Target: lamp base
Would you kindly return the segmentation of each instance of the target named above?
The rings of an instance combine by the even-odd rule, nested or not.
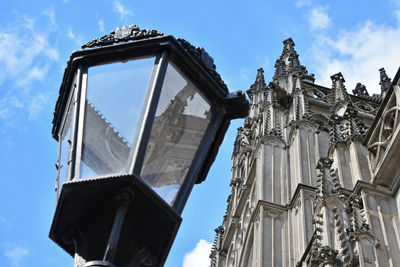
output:
[[[181,221],[180,217],[171,206],[162,199],[136,176],[132,174],[109,177],[102,177],[87,179],[78,179],[64,183],[61,192],[50,232],[50,238],[63,248],[73,257],[77,253],[87,262],[97,262],[84,267],[111,266],[133,266],[129,263],[140,263],[144,266],[158,267],[163,266]],[[109,245],[119,249],[114,254],[105,256],[110,235],[113,230],[114,218],[118,213],[119,202],[117,198],[122,189],[131,191],[134,196],[134,201],[128,206],[120,220],[121,226],[119,238],[111,238],[116,242]],[[97,261],[102,263],[98,266]],[[113,265],[108,265],[110,261]],[[107,264],[103,263],[108,260]]]

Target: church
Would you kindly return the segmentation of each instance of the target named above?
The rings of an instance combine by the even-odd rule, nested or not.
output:
[[[247,91],[251,109],[242,126],[238,130],[232,156],[232,173],[230,181],[231,192],[221,226],[216,228],[216,235],[211,254],[211,267],[328,266],[400,266],[400,219],[399,215],[400,197],[400,126],[400,70],[391,81],[383,68],[379,70],[381,93],[370,95],[364,85],[359,83],[353,88],[346,89],[345,79],[341,73],[333,74],[331,88],[317,85],[313,74],[309,74],[305,66],[301,65],[293,40],[289,38],[283,42],[283,52],[276,62],[274,75],[271,82],[265,83],[263,69],[258,69],[255,82]]]

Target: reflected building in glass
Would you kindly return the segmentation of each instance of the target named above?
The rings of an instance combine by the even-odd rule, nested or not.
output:
[[[189,169],[198,147],[209,124],[211,116],[210,105],[197,88],[181,73],[173,65],[169,63],[163,87],[153,124],[142,169],[141,176],[162,198],[172,205],[185,176]],[[98,76],[89,76],[85,116],[85,123],[81,169],[81,177],[91,178],[100,175],[114,175],[128,172],[130,165],[128,164],[134,141],[135,124],[137,124],[137,117],[124,117],[125,121],[121,121],[119,114],[129,113],[131,107],[140,106],[144,97],[137,94],[146,90],[131,90],[133,85],[127,82],[128,78],[133,77],[132,72],[128,72],[122,87],[115,86],[111,91],[109,86],[102,84],[102,80],[121,79],[121,73],[108,71],[106,76],[100,69]],[[122,94],[126,95],[126,92],[116,92],[115,88],[121,91],[125,88],[131,95],[130,100],[126,106],[118,102],[113,106],[112,97],[119,99]],[[140,73],[140,77],[151,77],[151,68],[144,73]],[[113,63],[122,64],[121,68],[126,72],[126,63]],[[134,111],[131,115],[136,115],[141,112]],[[110,65],[106,65],[107,70],[111,69]],[[131,103],[133,99],[139,103]],[[134,85],[138,85],[136,79]],[[93,87],[95,93],[91,93]]]

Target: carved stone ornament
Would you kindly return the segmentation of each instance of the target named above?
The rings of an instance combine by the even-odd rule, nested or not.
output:
[[[104,35],[104,36],[93,40],[82,46],[82,48],[89,48],[99,46],[105,46],[110,45],[115,43],[124,42],[132,40],[137,40],[156,37],[159,36],[163,36],[163,33],[156,30],[151,30],[141,29],[135,25],[126,26],[118,27],[108,35]]]
[[[240,217],[236,216],[232,216],[231,223],[233,225],[238,225],[240,221]]]
[[[338,255],[338,251],[333,249],[328,246],[324,246],[317,250],[319,251],[315,253],[314,259],[318,261],[316,262],[323,263],[334,263],[336,260]]]
[[[325,169],[329,169],[331,166],[333,162],[333,159],[332,159],[325,157],[321,157],[318,162],[316,168],[321,170]]]
[[[357,96],[369,96],[369,94],[366,88],[366,86],[360,83],[357,83],[357,84],[354,90],[353,89],[353,94]]]
[[[264,211],[264,216],[270,217],[275,219],[279,217],[281,213],[281,212],[278,211],[273,209],[269,209]]]

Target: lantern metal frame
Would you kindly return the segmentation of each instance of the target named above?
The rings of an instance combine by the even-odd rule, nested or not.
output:
[[[101,231],[112,228],[111,233],[115,225],[123,222],[117,222],[119,207],[124,205],[115,204],[115,197],[125,190],[132,192],[131,196],[135,201],[130,201],[128,218],[133,222],[132,216],[136,213],[141,216],[149,209],[149,217],[162,221],[166,229],[152,229],[156,233],[149,234],[147,246],[156,241],[157,236],[166,235],[160,247],[149,249],[156,252],[154,266],[163,265],[181,221],[180,215],[195,183],[201,183],[205,178],[215,158],[231,119],[246,117],[248,110],[248,102],[242,93],[229,93],[225,85],[216,72],[212,60],[204,50],[192,46],[184,40],[176,39],[172,36],[164,36],[158,32],[151,31],[149,35],[142,34],[128,40],[123,38],[105,41],[98,47],[99,39],[89,44],[88,48],[73,52],[67,65],[60,89],[60,94],[55,108],[52,133],[54,138],[60,142],[60,154],[61,152],[61,142],[59,133],[67,120],[68,112],[72,112],[71,131],[71,141],[68,160],[67,181],[59,189],[59,164],[56,190],[61,192],[57,197],[57,206],[50,232],[50,237],[71,255],[75,253],[82,225],[91,223],[89,218],[83,219],[89,207],[94,207],[99,200],[93,214],[105,220],[100,227]],[[85,179],[80,179],[79,175],[82,153],[83,132],[88,72],[89,67],[97,65],[140,58],[150,56],[156,57],[153,69],[157,68],[152,85],[147,91],[139,121],[138,132],[130,173]],[[212,116],[192,162],[186,178],[183,182],[172,206],[167,203],[159,196],[140,178],[140,174],[167,68],[169,62],[173,63],[201,92],[210,103]],[[115,259],[116,247],[108,257],[107,252],[103,259],[111,262]],[[110,233],[108,245],[112,241],[115,246],[119,243],[119,233],[113,241]],[[135,33],[135,26],[129,29],[128,37]],[[133,203],[138,199],[143,204],[139,207]],[[151,257],[143,256],[142,260],[150,260]],[[140,191],[143,196],[137,196],[136,190]],[[139,228],[147,227],[139,222]],[[84,203],[85,208],[79,207],[80,203]],[[106,214],[118,214],[114,217]],[[71,107],[75,108],[71,111],[67,110]],[[77,213],[65,215],[73,211]],[[94,231],[92,238],[98,231]],[[130,234],[137,235],[137,231]],[[143,201],[144,197],[149,201]],[[100,264],[97,260],[94,264]]]

